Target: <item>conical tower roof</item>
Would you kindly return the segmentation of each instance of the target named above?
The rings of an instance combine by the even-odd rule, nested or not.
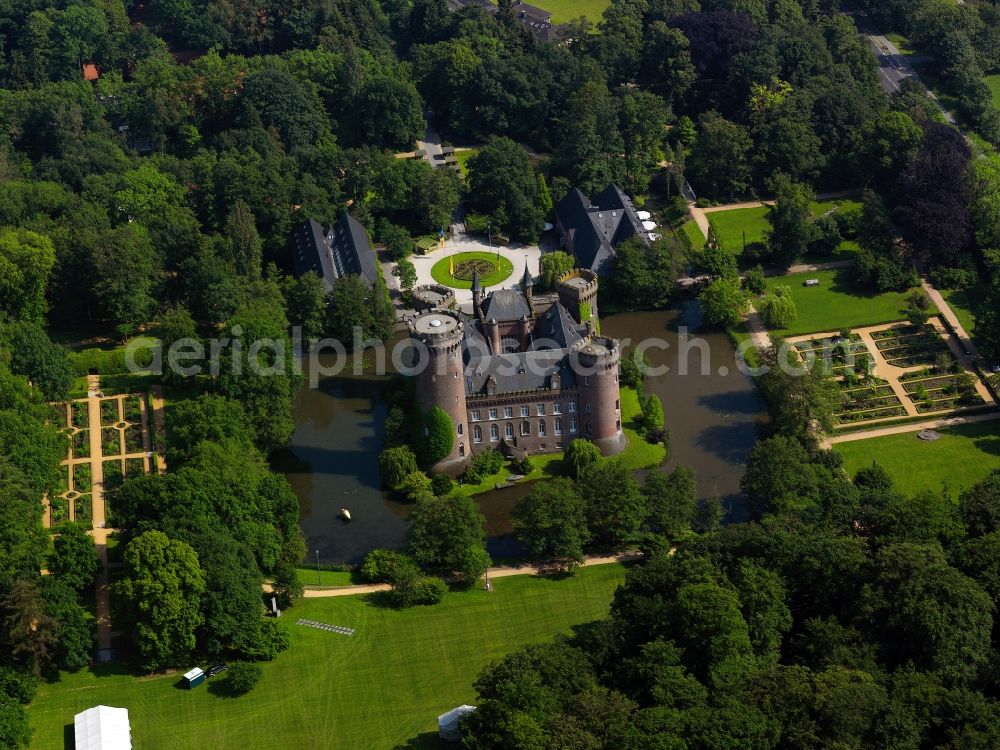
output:
[[[526,289],[533,286],[533,279],[528,266],[528,262],[526,259],[524,273],[521,280],[522,288]]]
[[[474,270],[472,280],[471,290],[473,293],[482,291],[482,287],[477,270]]]

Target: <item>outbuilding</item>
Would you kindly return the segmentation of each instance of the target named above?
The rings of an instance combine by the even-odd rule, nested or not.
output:
[[[183,675],[184,686],[190,690],[205,681],[206,677],[203,669],[197,667],[190,670]]]
[[[442,740],[450,742],[457,742],[461,741],[461,734],[459,724],[462,717],[469,713],[475,711],[475,707],[468,705],[461,705],[443,714],[438,717],[439,731],[439,735]]]
[[[75,746],[76,750],[132,750],[128,709],[99,705],[75,715],[74,722]]]

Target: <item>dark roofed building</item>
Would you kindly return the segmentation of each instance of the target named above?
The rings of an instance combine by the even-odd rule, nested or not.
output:
[[[551,21],[551,13],[531,5],[516,0],[512,4],[512,11],[516,20],[532,33],[538,42],[551,42],[555,38],[554,27]],[[453,12],[469,6],[478,7],[488,14],[494,16],[498,14],[498,6],[488,0],[447,0],[447,8]]]
[[[602,275],[608,273],[614,262],[616,246],[627,239],[636,236],[649,243],[649,234],[644,228],[630,199],[615,184],[611,184],[597,196],[593,203],[577,188],[573,188],[556,206],[557,225],[562,237],[565,249],[575,256],[578,266],[590,269]]]
[[[327,291],[331,289],[335,281],[344,276],[354,274],[361,276],[372,285],[378,280],[377,262],[366,229],[351,214],[344,212],[332,227],[326,228],[312,218],[299,224],[293,236],[293,254],[296,274],[301,275],[312,270],[323,278]]]
[[[532,275],[526,270],[517,289],[502,289],[486,294],[477,273],[472,278],[473,316],[451,311],[429,312],[410,321],[411,336],[422,344],[428,360],[416,376],[417,399],[422,410],[437,406],[448,414],[456,431],[452,452],[433,469],[458,474],[474,453],[497,449],[512,457],[561,451],[575,438],[592,439],[607,456],[624,448],[618,375],[619,342],[599,336],[596,323],[598,282],[596,274],[586,269],[574,269],[558,279],[554,295],[534,296]]]

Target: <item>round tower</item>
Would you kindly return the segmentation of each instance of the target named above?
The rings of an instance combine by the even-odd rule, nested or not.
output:
[[[426,350],[426,355],[421,352],[420,361],[422,366],[416,376],[416,393],[418,406],[424,414],[435,406],[442,409],[451,419],[454,439],[451,452],[430,469],[434,473],[461,474],[471,456],[464,376],[462,344],[464,335],[464,322],[455,314],[448,311],[440,311],[417,316],[409,324],[411,338],[415,340],[417,348]]]
[[[571,355],[571,363],[575,371],[580,395],[579,417],[580,421],[580,435],[595,442],[605,456],[619,453],[625,448],[627,440],[622,429],[621,408],[618,375],[620,352],[619,341],[610,338],[597,336],[579,343]]]
[[[591,320],[596,323],[598,316],[597,302],[598,284],[598,275],[590,269],[576,268],[565,273],[557,279],[556,288],[560,303],[571,313],[576,320],[582,323]]]

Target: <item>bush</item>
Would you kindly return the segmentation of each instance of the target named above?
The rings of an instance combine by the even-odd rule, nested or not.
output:
[[[489,219],[487,216],[471,212],[468,212],[465,217],[465,223],[467,231],[472,234],[478,234],[483,235],[487,234],[487,226]]]
[[[437,496],[443,496],[447,495],[452,491],[454,484],[453,480],[447,474],[436,474],[431,481],[431,491]]]
[[[766,290],[766,284],[764,271],[762,266],[758,264],[747,271],[743,279],[743,285],[744,289],[755,296],[763,295]]]
[[[512,471],[517,474],[524,475],[530,474],[533,469],[533,466],[531,462],[526,456],[512,462]]]
[[[426,463],[430,465],[436,463],[450,454],[454,443],[454,426],[449,415],[440,408],[435,406],[425,414],[425,439],[422,444],[425,448],[426,454]]]
[[[415,574],[404,578],[400,578],[393,582],[393,592],[392,596],[395,606],[402,608],[421,605],[428,606],[439,603],[448,591],[447,585],[440,578]]]
[[[376,237],[386,248],[393,260],[398,261],[404,259],[412,253],[414,248],[414,242],[407,230],[384,219],[380,219],[376,226]]]
[[[620,358],[619,369],[619,378],[622,385],[639,390],[645,380],[645,374],[649,368],[649,363],[644,353],[637,350],[633,350]]]
[[[504,456],[498,451],[494,450],[488,450],[475,455],[472,462],[473,467],[487,476],[498,473],[502,469],[505,462]]]
[[[929,274],[931,281],[935,287],[946,289],[967,289],[974,286],[978,283],[978,277],[974,269],[960,268],[938,268],[932,270]]]
[[[575,439],[569,445],[564,456],[564,461],[572,478],[578,479],[592,466],[600,462],[603,457],[597,445],[585,439]]]
[[[375,549],[368,553],[360,569],[360,573],[365,580],[372,582],[383,582],[390,583],[397,578],[412,570],[414,575],[418,572],[415,563],[405,554],[394,550],[382,549]]]
[[[69,352],[69,357],[75,376],[82,377],[93,371],[100,375],[108,375],[125,374],[130,372],[126,358],[126,351],[122,349],[107,351],[95,348],[90,348],[75,352]],[[143,348],[136,351],[134,355],[134,361],[140,368],[147,368],[152,364],[153,354],[150,349]]]
[[[432,481],[422,472],[418,470],[407,475],[397,487],[397,491],[404,495],[408,501],[414,502],[418,499],[429,494],[437,494],[432,492]]]
[[[418,470],[416,457],[411,449],[405,445],[384,449],[379,456],[379,465],[381,474],[386,485],[394,489],[398,488],[406,478]]]
[[[238,661],[229,665],[227,682],[230,689],[235,695],[244,695],[250,692],[258,683],[262,676],[262,670],[260,665],[250,662]]]

